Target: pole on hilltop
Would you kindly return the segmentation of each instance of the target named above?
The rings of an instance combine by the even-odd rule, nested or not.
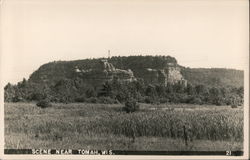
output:
[[[108,50],[108,59],[110,59],[110,50]]]

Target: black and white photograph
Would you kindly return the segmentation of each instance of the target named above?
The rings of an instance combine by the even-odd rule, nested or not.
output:
[[[1,99],[0,116],[1,150],[0,159],[18,159],[22,156],[35,159],[43,158],[76,159],[92,158],[109,159],[165,159],[169,158],[180,159],[200,158],[209,159],[248,159],[249,153],[249,101],[249,1],[245,0],[0,0],[1,22],[0,60]]]

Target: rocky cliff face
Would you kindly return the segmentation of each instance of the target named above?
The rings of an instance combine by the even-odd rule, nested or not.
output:
[[[129,70],[124,70],[115,68],[112,64],[107,61],[107,60],[104,59],[99,61],[99,62],[95,67],[91,69],[87,69],[81,68],[77,66],[75,68],[75,72],[83,79],[88,83],[95,82],[95,84],[100,84],[104,82],[105,81],[110,81],[116,78],[120,81],[124,81],[128,82],[135,81],[136,79],[134,75],[132,70],[128,69]],[[168,63],[161,69],[155,69],[147,68],[142,77],[141,75],[140,78],[143,78],[146,83],[157,84],[163,85],[166,86],[169,84],[175,84],[177,83],[185,85],[187,84],[187,81],[185,80],[180,72],[180,67],[175,63]]]
[[[132,71],[130,70],[124,70],[115,68],[112,64],[107,61],[108,60],[102,59],[104,60],[100,60],[98,64],[93,68],[92,69],[88,69],[82,68],[78,66],[75,66],[74,72],[77,74],[75,75],[81,78],[87,83],[94,83],[97,85],[99,85],[106,81],[110,81],[116,78],[120,81],[132,82],[133,81],[137,79],[134,76]]]
[[[172,63],[168,63],[163,69],[155,69],[147,68],[144,76],[143,77],[144,80],[148,83],[156,84],[160,84],[166,86],[169,84],[175,84],[177,83],[182,84],[186,86],[187,84],[187,82],[183,77],[180,71],[180,67],[177,65]]]

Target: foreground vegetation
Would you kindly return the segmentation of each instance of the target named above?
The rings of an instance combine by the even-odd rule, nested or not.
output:
[[[101,62],[102,58],[96,59],[89,59],[73,61],[60,61],[48,63],[43,65],[37,70],[31,74],[28,80],[24,79],[16,84],[12,84],[8,83],[4,88],[4,102],[27,102],[45,100],[57,103],[73,103],[77,102],[92,103],[103,103],[107,104],[122,103],[126,102],[130,97],[134,98],[137,102],[154,104],[159,103],[179,103],[217,105],[228,105],[237,106],[243,104],[243,97],[244,89],[243,85],[244,75],[243,71],[231,69],[222,69],[217,68],[205,69],[200,68],[192,69],[179,66],[176,59],[170,56],[135,56],[119,57],[111,57],[108,61],[110,62],[109,67],[105,68]],[[114,68],[119,69],[131,70],[130,75],[126,72],[123,74],[114,73]],[[180,80],[180,76],[187,80],[187,84]],[[169,79],[175,79],[177,82],[173,82]],[[171,67],[173,71],[167,71]],[[83,71],[75,71],[80,69]],[[172,73],[177,72],[172,75]]]
[[[53,103],[51,107],[43,109],[38,107],[33,103],[5,103],[5,148],[66,148],[77,149],[81,148],[92,149],[111,149],[134,150],[229,150],[243,150],[243,107],[233,108],[229,106],[218,106],[178,104],[162,104],[158,105],[146,104],[140,104],[140,111],[132,113],[127,113],[122,110],[122,104],[88,104],[84,103],[64,104]]]
[[[67,79],[61,79],[54,85],[41,84],[32,83],[24,79],[16,85],[7,84],[5,87],[4,98],[5,102],[27,102],[45,100],[57,103],[72,103],[76,102],[95,103],[103,103],[108,104],[123,103],[132,98],[141,103],[157,104],[160,103],[185,103],[192,104],[223,105],[228,105],[237,106],[243,104],[244,87],[209,87],[205,85],[193,85],[188,83],[187,86],[179,83],[173,84],[168,84],[167,86],[155,84],[148,84],[141,80],[130,82],[123,82],[116,79],[104,82],[101,86],[98,87],[86,84],[83,79],[78,78],[73,80]]]

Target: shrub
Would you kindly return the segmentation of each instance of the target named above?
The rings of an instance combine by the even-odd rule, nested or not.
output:
[[[169,99],[164,97],[165,98],[160,98],[159,101],[161,103],[168,103],[169,101]]]
[[[99,97],[97,101],[98,103],[109,104],[114,104],[118,102],[116,100],[109,97]]]
[[[76,98],[75,97],[75,102],[85,102],[86,98],[84,96],[80,96]]]
[[[18,96],[14,96],[16,97],[13,97],[12,101],[15,102],[19,102],[23,101],[23,98]]]
[[[94,97],[98,96],[97,95],[97,94],[93,87],[89,87],[91,88],[88,88],[85,92],[87,98]]]
[[[36,93],[31,93],[30,98],[30,100],[39,101],[43,99],[44,97],[44,95],[38,92],[34,92]]]
[[[40,101],[36,104],[36,105],[41,108],[47,108],[52,106],[48,100],[42,100]]]
[[[146,102],[144,103],[150,104],[154,104],[155,103],[155,99],[153,97],[147,96],[146,96],[144,101]]]
[[[237,105],[236,104],[232,104],[231,107],[232,108],[237,108]]]
[[[123,110],[127,112],[127,113],[131,113],[139,110],[139,104],[135,101],[137,100],[131,99],[125,102],[125,107],[124,105]]]
[[[200,97],[196,96],[191,96],[187,98],[186,101],[187,103],[192,104],[197,104],[202,105],[203,103]]]
[[[235,95],[231,95],[230,100],[231,107],[232,106],[236,106],[232,108],[236,108],[238,106],[242,105],[243,102],[239,96]]]
[[[182,94],[172,93],[173,94],[169,94],[168,97],[169,101],[173,103],[180,103],[182,98],[183,98],[183,95]]]
[[[84,101],[87,103],[97,103],[97,100],[99,100],[95,97],[90,97],[92,98],[88,98]]]

